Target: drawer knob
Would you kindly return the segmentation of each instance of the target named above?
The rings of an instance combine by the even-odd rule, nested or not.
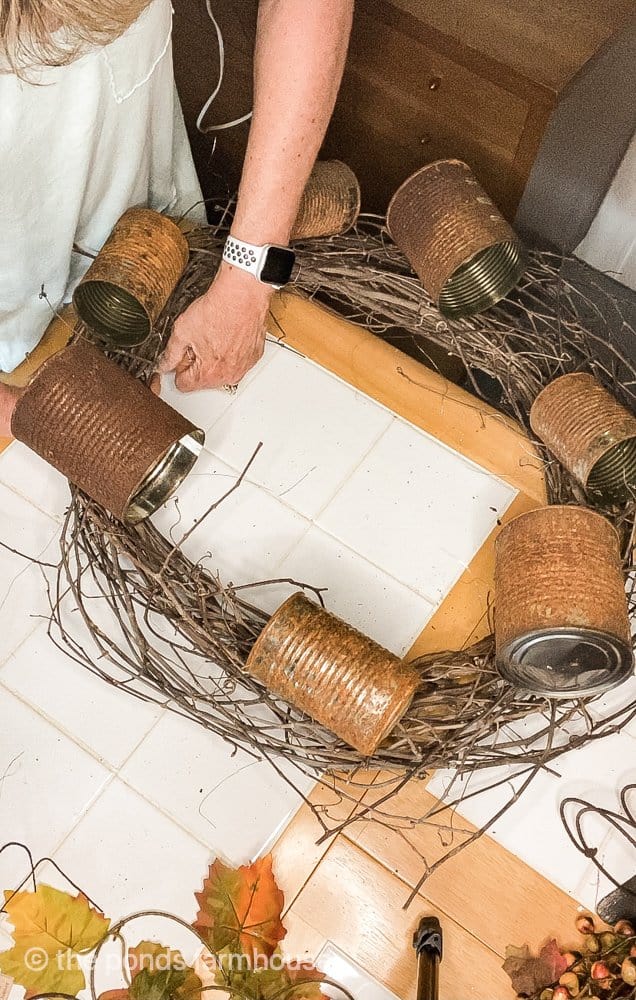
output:
[[[437,76],[431,76],[428,81],[428,89],[432,91],[438,90],[442,82],[441,77]]]

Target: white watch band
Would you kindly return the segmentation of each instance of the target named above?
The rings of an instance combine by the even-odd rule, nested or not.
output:
[[[230,235],[226,240],[223,253],[223,261],[250,273],[259,280],[263,265],[269,246],[257,246],[241,241]]]

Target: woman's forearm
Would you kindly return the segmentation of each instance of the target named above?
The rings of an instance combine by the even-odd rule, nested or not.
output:
[[[351,26],[354,0],[260,0],[254,67],[254,110],[233,228],[234,236],[259,245],[266,242],[287,243],[297,212],[301,196],[316,158],[332,113],[343,72]]]

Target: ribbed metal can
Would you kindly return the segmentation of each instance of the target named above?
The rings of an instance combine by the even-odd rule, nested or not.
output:
[[[592,375],[585,373],[573,373],[557,378],[542,390],[533,403],[530,414],[530,421],[533,431],[585,489],[590,499],[599,502],[622,503],[636,496],[636,417],[620,404]]]
[[[589,509],[573,506],[552,506],[523,514],[503,528],[496,541],[495,590],[495,625],[497,665],[504,678],[522,689],[556,698],[574,698],[599,693],[618,685],[633,674],[632,642],[618,536],[610,522]]]
[[[109,343],[119,346],[133,346],[146,339],[175,288],[188,262],[189,251],[186,238],[174,221],[150,209],[133,208],[124,213],[74,293],[74,305],[79,316],[97,335]]]
[[[12,434],[37,453],[86,493],[122,521],[133,524],[147,517],[166,501],[193,467],[204,441],[204,433],[103,354],[97,347],[83,339],[78,339],[44,362],[18,400],[12,419]]]
[[[359,215],[361,203],[361,194],[359,182],[350,167],[338,160],[316,162],[305,189],[291,236],[292,240],[316,237],[326,237],[344,233],[354,225]]]
[[[421,168],[407,179],[393,196],[388,209],[387,223],[391,237],[406,256],[430,297],[442,314],[451,318],[473,315],[497,303],[515,287],[524,271],[524,255],[519,239],[474,176],[469,166],[461,160],[438,160]]]
[[[365,756],[372,755],[405,713],[419,684],[417,671],[393,654],[298,592],[288,599],[271,618],[252,649],[246,665],[247,671],[275,694],[319,722]]]

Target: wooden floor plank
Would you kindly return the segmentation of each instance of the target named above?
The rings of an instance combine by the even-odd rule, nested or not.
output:
[[[416,981],[416,962],[412,944],[413,933],[421,917],[431,912],[431,904],[420,896],[407,912],[402,907],[408,895],[408,885],[342,835],[329,850],[298,897],[291,911],[292,917],[299,917],[320,936],[331,941],[371,974],[404,1000],[414,997]],[[440,991],[442,1000],[511,1000],[510,982],[502,971],[500,957],[447,915],[439,913],[444,929],[444,958],[441,966]],[[488,919],[488,904],[482,899],[482,919]]]
[[[333,842],[333,838],[318,843],[324,832],[324,828],[309,805],[304,803],[279,838],[273,850],[275,875],[278,883],[284,894],[286,911],[292,906],[294,900],[326,853]],[[345,820],[356,810],[358,802],[363,798],[380,772],[359,772],[349,775],[327,777],[315,787],[309,797],[309,802],[329,814],[326,823],[330,828]]]
[[[547,936],[548,930],[573,928],[578,905],[575,901],[499,844],[486,836],[477,841],[446,863],[425,882],[421,892],[433,905],[446,913],[465,929],[502,957],[508,944],[536,943]],[[438,827],[424,823],[409,830],[409,818],[422,816],[439,802],[425,790],[424,782],[413,780],[385,807],[402,829],[397,831],[372,820],[348,827],[345,835],[412,887],[418,883],[425,869],[422,853],[431,865],[451,847],[463,843],[476,828],[459,816],[452,817],[448,809],[437,818]]]

